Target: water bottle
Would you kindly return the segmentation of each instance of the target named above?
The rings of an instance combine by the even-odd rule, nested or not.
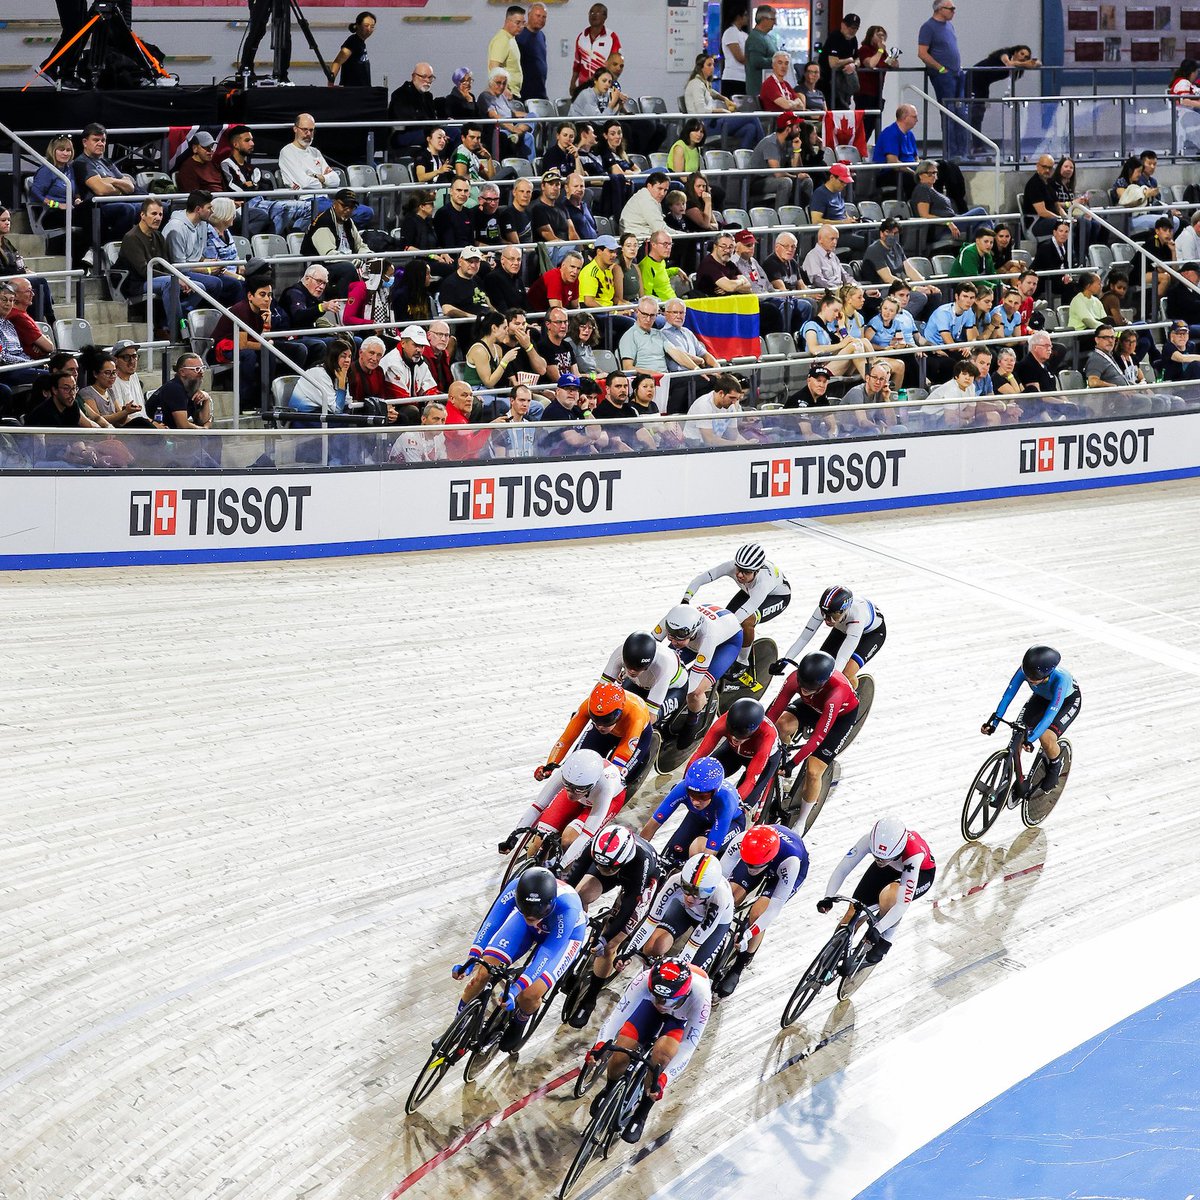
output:
[[[160,425],[164,423],[164,413],[161,403],[156,406],[153,418],[156,423]]]

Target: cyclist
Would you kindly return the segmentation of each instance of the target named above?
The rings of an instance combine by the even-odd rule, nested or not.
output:
[[[689,583],[682,599],[682,603],[688,604],[700,588],[721,578],[732,578],[740,588],[729,600],[727,607],[741,624],[744,640],[735,660],[742,669],[736,678],[739,685],[758,691],[763,689],[751,670],[750,655],[757,624],[770,620],[786,610],[791,598],[790,584],[777,566],[770,562],[761,546],[753,543],[740,546],[732,559],[725,561],[698,575]]]
[[[868,964],[877,964],[891,948],[900,922],[912,901],[924,895],[932,886],[936,871],[934,858],[925,840],[897,818],[885,817],[876,821],[871,830],[850,848],[828,880],[825,897],[817,903],[818,912],[829,913],[834,897],[851,871],[864,857],[873,856],[873,860],[861,878],[853,894],[854,898],[865,904],[878,904],[881,919],[866,934],[871,946],[865,960]],[[855,910],[848,908],[840,923],[844,925],[850,921]]]
[[[757,825],[732,840],[721,859],[722,871],[730,882],[735,904],[740,904],[749,892],[761,885],[761,892],[750,908],[750,923],[739,941],[737,958],[718,986],[718,995],[723,999],[732,994],[739,983],[741,975],[761,946],[766,929],[778,916],[786,902],[796,893],[806,878],[809,866],[808,852],[800,835],[784,825]]]
[[[996,709],[981,728],[985,735],[992,734],[1014,698],[1022,681],[1026,682],[1033,693],[1022,709],[1018,721],[1027,728],[1026,748],[1031,749],[1035,740],[1040,742],[1046,758],[1046,769],[1040,788],[1046,792],[1052,791],[1059,779],[1063,763],[1058,740],[1078,715],[1081,705],[1081,692],[1073,677],[1061,665],[1061,654],[1050,646],[1034,645],[1025,651],[1021,666],[1013,676]]]
[[[772,664],[769,669],[771,675],[784,675],[790,661],[795,661],[824,623],[832,629],[820,648],[834,657],[835,669],[843,672],[852,685],[856,685],[859,670],[877,654],[886,639],[886,627],[882,613],[865,597],[855,597],[851,591],[837,584],[824,590],[810,619],[785,657]]]
[[[581,900],[572,887],[559,881],[544,867],[529,867],[507,885],[498,896],[475,935],[465,962],[454,966],[451,973],[456,980],[469,977],[461,998],[462,1005],[475,998],[487,984],[487,971],[475,971],[477,960],[509,966],[533,949],[533,957],[515,984],[509,990],[507,1005],[514,1015],[498,1044],[502,1052],[513,1052],[523,1038],[526,1024],[576,956],[587,930]]]
[[[647,914],[660,877],[658,857],[653,847],[624,825],[612,823],[603,827],[566,874],[564,879],[578,892],[585,911],[603,894],[617,887],[619,895],[611,907],[596,946],[587,991],[567,1021],[573,1028],[582,1028],[590,1018],[601,987],[614,973],[614,961],[618,950]]]
[[[783,750],[776,727],[767,717],[762,703],[749,698],[740,698],[710,727],[693,756],[693,762],[703,757],[711,757],[721,764],[728,781],[736,771],[742,771],[742,778],[737,787],[743,810],[753,819],[761,807],[764,798],[780,766]]]
[[[639,954],[646,958],[666,955],[679,937],[690,930],[690,937],[678,955],[683,961],[693,962],[707,972],[720,951],[734,914],[734,902],[729,883],[722,874],[719,861],[714,854],[705,852],[691,856],[679,871],[670,877],[655,901],[647,918],[629,942],[627,957]]]
[[[819,797],[822,775],[836,757],[857,720],[858,698],[848,679],[835,669],[833,656],[823,650],[806,654],[800,661],[791,681],[797,689],[795,699],[788,703],[789,692],[785,689],[772,702],[768,715],[776,724],[781,738],[790,743],[802,726],[813,729],[810,737],[785,764],[784,771],[794,769],[807,759],[808,766],[799,822],[805,821]]]
[[[705,605],[680,604],[673,607],[655,629],[653,635],[657,641],[666,641],[678,654],[681,662],[690,668],[688,680],[687,711],[676,740],[681,747],[691,745],[702,723],[709,692],[733,665],[742,646],[743,633],[737,618],[726,609]]]
[[[652,724],[648,708],[641,698],[630,694],[614,683],[600,682],[593,687],[587,699],[581,704],[552,748],[545,764],[535,767],[534,778],[547,783],[540,797],[545,802],[557,791],[556,773],[567,752],[573,748],[594,750],[615,764],[623,780],[639,767],[650,751]]]
[[[529,851],[532,855],[540,848],[542,835],[561,830],[564,849],[563,866],[571,865],[586,848],[589,838],[617,815],[625,801],[624,782],[616,766],[606,761],[594,749],[579,749],[571,752],[554,775],[555,789],[548,798],[544,789],[526,811],[519,826],[497,847],[500,854],[512,852],[522,834],[536,827],[540,835],[531,841]]]
[[[683,779],[673,786],[644,824],[639,836],[649,841],[681,804],[686,808],[685,815],[675,830],[663,856],[677,864],[690,855],[706,849],[714,853],[720,853],[731,831],[745,828],[745,816],[738,793],[725,779],[722,765],[715,758],[701,758],[692,762],[685,771]]]
[[[686,699],[688,675],[675,652],[667,642],[659,642],[649,632],[635,632],[628,635],[620,649],[613,652],[602,673],[601,682],[616,683],[646,702],[652,720],[656,725],[670,718]]]
[[[615,1047],[607,1065],[607,1083],[590,1104],[591,1115],[598,1115],[606,1097],[627,1066],[629,1051],[653,1041],[650,1058],[652,1073],[647,1076],[646,1093],[621,1137],[631,1145],[640,1140],[652,1105],[663,1098],[667,1086],[675,1082],[682,1074],[696,1048],[711,1013],[711,987],[705,972],[679,959],[669,958],[647,969],[634,978],[600,1030],[597,1042],[587,1056],[592,1061],[611,1043]]]

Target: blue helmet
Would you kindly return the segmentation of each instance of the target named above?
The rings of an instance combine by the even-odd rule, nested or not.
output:
[[[719,761],[711,757],[704,757],[696,760],[687,769],[684,776],[684,783],[688,790],[705,793],[714,792],[720,787],[725,778],[724,769]]]

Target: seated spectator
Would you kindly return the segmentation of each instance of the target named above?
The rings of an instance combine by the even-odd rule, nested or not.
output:
[[[626,146],[623,129],[619,121],[609,120],[601,125],[600,161],[606,178],[596,210],[615,219],[619,217],[632,192],[632,179],[637,170],[630,157],[630,152]]]
[[[648,297],[643,297],[637,305],[635,325],[623,334],[619,342],[618,353],[625,371],[637,369],[662,375],[668,372],[668,357],[676,362],[679,370],[694,370],[694,362],[684,351],[677,349],[676,344],[667,340],[660,329],[655,327],[659,314],[658,302]]]
[[[18,330],[11,318],[14,309],[15,289],[12,283],[6,281],[0,284],[0,365],[18,367],[18,369],[5,371],[0,379],[9,389],[22,390],[31,386],[35,377],[42,372],[32,364],[37,360],[24,348]],[[38,359],[45,356],[35,349]]]
[[[533,457],[537,450],[538,431],[535,421],[539,418],[532,411],[532,393],[528,385],[519,382],[513,389],[505,411],[493,422],[503,426],[491,434],[489,444],[492,457],[508,459]]]
[[[750,440],[740,432],[738,417],[742,414],[741,403],[745,391],[743,381],[735,375],[725,373],[718,376],[711,392],[698,396],[687,409],[688,417],[712,417],[712,420],[690,420],[685,423],[684,435],[687,443],[696,446],[726,446],[732,444],[744,444]]]
[[[349,395],[348,406],[351,410],[364,409],[370,401],[382,401],[385,394],[385,382],[380,363],[387,350],[385,343],[377,335],[363,338],[349,373],[348,384]],[[394,423],[396,416],[393,409],[388,423]]]
[[[1146,270],[1145,275],[1146,282],[1155,287],[1156,293],[1160,298],[1164,296],[1172,280],[1166,272],[1155,268],[1152,263],[1159,262],[1172,263],[1176,261],[1176,248],[1173,234],[1174,222],[1172,217],[1164,215],[1157,218],[1152,229],[1142,235],[1141,241],[1146,250],[1145,263]]]
[[[296,412],[318,414],[323,417],[330,414],[341,414],[347,410],[350,395],[349,378],[355,350],[352,342],[337,337],[330,339],[322,359],[318,364],[305,370],[293,389],[287,406]],[[338,452],[347,445],[346,439],[331,440],[329,451],[329,462],[346,462],[344,455]]]
[[[1135,236],[1151,230],[1158,216],[1157,201],[1153,200],[1143,181],[1144,166],[1140,157],[1134,156],[1125,161],[1113,189],[1118,204],[1125,209],[1130,233]]]
[[[1055,161],[1051,155],[1043,154],[1038,159],[1034,174],[1027,180],[1022,196],[1020,207],[1030,234],[1039,239],[1048,236],[1058,223],[1066,216],[1066,212],[1058,201],[1052,181],[1055,169]]]
[[[998,318],[993,318],[994,300],[995,292],[988,282],[984,281],[976,284],[976,297],[972,309],[975,319],[976,339],[982,341],[1002,337],[1002,321]]]
[[[698,296],[717,297],[739,294],[750,294],[752,290],[748,279],[741,273],[733,262],[736,245],[734,235],[728,231],[721,231],[715,238],[710,252],[703,257],[697,269],[695,286]]]
[[[594,414],[597,420],[604,422],[626,419],[638,419],[646,414],[631,401],[631,383],[629,377],[620,371],[613,371],[605,377],[605,399],[596,406]],[[650,429],[644,424],[605,427],[610,439],[609,450],[615,452],[630,452],[657,449],[657,443]],[[653,396],[653,379],[649,395]],[[651,405],[653,413],[657,415],[657,410]]]
[[[871,354],[869,343],[851,336],[841,321],[842,313],[842,302],[836,294],[827,291],[817,300],[814,316],[803,324],[800,334],[802,352],[821,358],[823,365],[833,374],[841,378],[852,370],[865,377],[867,361]]]
[[[141,403],[132,401],[124,403],[118,401],[113,393],[113,386],[117,377],[116,363],[112,355],[99,351],[90,364],[92,383],[78,392],[78,402],[90,420],[101,426],[155,428],[154,423],[146,418]]]
[[[855,282],[848,269],[837,256],[836,251],[839,239],[839,228],[832,224],[824,224],[817,230],[815,247],[806,256],[800,268],[811,286],[831,290]]]
[[[850,337],[856,339],[870,352],[871,342],[862,314],[865,298],[864,290],[855,282],[839,288],[838,297],[842,304],[841,325]],[[898,358],[890,358],[885,361],[893,378],[893,386],[897,388],[902,387],[905,371],[905,362]]]
[[[494,389],[503,387],[505,372],[517,357],[517,347],[507,348],[503,345],[508,333],[506,319],[500,312],[488,312],[479,318],[475,327],[475,339],[466,352],[463,377],[474,391],[481,388]]]
[[[459,256],[456,272],[443,279],[438,292],[443,314],[449,317],[476,317],[492,310],[493,306],[481,284],[479,276],[483,255],[479,249],[468,245]]]
[[[560,203],[562,212],[566,215],[569,226],[575,230],[579,240],[592,241],[597,237],[598,230],[594,216],[587,202],[586,193],[586,180],[582,174],[572,173],[565,181],[564,195]]]
[[[542,422],[575,422],[563,428],[547,429],[541,432],[538,450],[539,454],[572,456],[598,453],[598,441],[603,432],[602,428],[593,422],[593,428],[589,429],[589,422],[583,418],[579,409],[580,393],[580,381],[577,375],[564,373],[558,378],[554,399],[545,409]]]
[[[668,263],[672,251],[673,239],[665,229],[652,234],[647,243],[646,254],[637,264],[641,280],[641,295],[652,297],[664,303],[676,296]],[[636,234],[624,234],[622,241],[626,237],[638,238]]]
[[[123,285],[125,298],[138,301],[145,292],[149,261],[157,257],[169,262],[172,256],[161,230],[164,211],[162,203],[154,196],[142,201],[138,223],[123,236],[116,266],[129,273]],[[155,299],[167,305],[166,315],[168,331],[177,332],[179,327],[179,313],[177,305],[172,312],[172,276],[161,270],[154,275],[153,288]]]
[[[872,154],[872,162],[878,164],[895,164],[895,170],[878,172],[876,177],[879,188],[900,188],[901,179],[910,184],[916,182],[916,177],[913,169],[920,160],[914,130],[919,120],[918,109],[911,104],[903,103],[895,111],[895,121],[879,130]]]
[[[844,242],[855,254],[864,251],[867,244],[866,236],[846,228],[856,224],[856,220],[848,215],[844,193],[847,187],[853,183],[853,177],[848,165],[840,161],[831,166],[825,181],[815,189],[809,202],[810,218],[813,224],[820,226],[833,225],[840,227]]]
[[[633,233],[643,240],[648,239],[657,231],[667,229],[661,206],[669,187],[669,177],[663,171],[653,170],[648,176],[644,187],[633,194],[621,210],[619,221],[621,233]]]
[[[927,360],[927,372],[930,379],[937,383],[948,382],[959,361],[969,357],[970,346],[965,344],[974,340],[977,334],[974,307],[977,291],[975,283],[961,282],[955,285],[953,301],[936,308],[926,322],[923,334],[926,341],[934,347],[946,345],[954,348],[930,350]]]
[[[544,335],[536,342],[537,351],[546,364],[544,377],[551,382],[556,382],[561,375],[579,375],[578,350],[568,337],[569,319],[565,308],[558,306],[546,314]]]
[[[520,119],[528,115],[524,106],[509,89],[509,74],[504,68],[498,67],[490,71],[488,87],[479,98],[480,115],[495,123],[499,126],[502,157],[519,157],[529,160],[534,157],[535,151],[531,124]]]
[[[395,270],[393,262],[377,258],[366,265],[366,277],[350,283],[347,299],[341,311],[340,324],[346,325],[379,327],[387,323],[391,316],[390,292],[393,285]]]
[[[1015,373],[1017,380],[1021,383],[1022,393],[1038,392],[1044,396],[1053,394],[1057,389],[1057,383],[1048,365],[1053,355],[1053,344],[1050,335],[1043,331],[1036,331],[1029,336],[1026,353],[1018,362]]]
[[[273,182],[251,161],[255,143],[252,131],[246,125],[233,125],[227,132],[228,153],[216,158],[222,181],[217,190],[247,193],[249,197],[244,201],[249,207],[249,231],[251,235],[264,232],[269,229],[281,236],[292,230],[307,227],[312,212],[308,202],[273,198],[256,194],[273,189]]]
[[[1069,303],[1076,290],[1077,285],[1070,269],[1070,224],[1060,220],[1053,228],[1050,238],[1040,241],[1031,266],[1034,273],[1053,272],[1059,273],[1040,276],[1055,304]]]
[[[206,232],[204,256],[209,262],[225,264],[222,276],[241,285],[244,270],[239,262],[241,255],[230,231],[237,216],[237,207],[233,200],[226,197],[215,197],[211,203]]]
[[[978,370],[974,363],[967,358],[955,363],[951,379],[931,389],[928,400],[948,402],[939,414],[941,426],[948,429],[964,428],[976,423],[977,412],[976,385]],[[985,423],[998,426],[1000,422],[999,415],[993,412],[989,414],[993,419]]]
[[[1116,358],[1128,384],[1133,385],[1153,382],[1152,373],[1149,379],[1139,364],[1139,333],[1133,329],[1124,329],[1119,336]]]
[[[473,220],[473,242],[490,251],[502,245],[508,244],[503,236],[499,212],[500,188],[494,183],[486,183],[479,186],[477,208],[470,210]]]
[[[175,210],[162,233],[168,248],[170,260],[180,267],[194,289],[203,289],[215,300],[227,306],[236,302],[242,295],[241,279],[228,277],[224,266],[206,261],[207,224],[213,198],[209,192],[197,191],[189,194],[183,211]],[[198,291],[184,297],[183,304],[185,310],[206,302]]]
[[[456,179],[445,193],[446,201],[434,214],[433,227],[439,247],[449,250],[475,245],[475,210],[468,207],[471,191],[470,184],[464,179]]]
[[[842,435],[867,434],[895,431],[898,425],[897,414],[890,406],[895,397],[890,387],[891,375],[884,362],[869,365],[861,383],[851,388],[843,397],[837,415],[838,432]],[[872,409],[869,405],[880,405]]]
[[[77,400],[78,386],[74,377],[65,373],[55,373],[50,376],[50,394],[48,399],[38,401],[26,414],[24,424],[31,428],[99,428],[98,424],[86,416]],[[79,453],[48,438],[47,457],[52,459],[59,456],[63,456],[82,465],[97,465],[99,461],[95,451],[84,444],[80,446]]]
[[[475,395],[464,381],[453,381],[447,394],[448,402],[446,416],[446,425],[451,426],[462,424],[480,424],[484,421],[481,399]],[[478,458],[486,449],[490,436],[489,431],[479,430],[445,433],[447,458],[452,461],[469,461]]]
[[[1103,323],[1096,327],[1094,346],[1087,359],[1083,374],[1089,389],[1102,388],[1125,387],[1128,382],[1123,368],[1116,356],[1117,338],[1115,330],[1109,324]]]
[[[442,427],[447,422],[447,406],[440,401],[430,399],[420,410],[419,425],[406,430],[398,436],[389,451],[389,462],[439,462],[447,459],[445,436],[439,427],[436,432],[426,429],[427,426]]]
[[[413,160],[413,174],[417,183],[429,186],[447,182],[457,177],[455,165],[452,159],[452,152],[447,153],[449,139],[445,128],[437,126],[423,130],[425,143],[416,153]]]
[[[625,234],[618,239],[617,258],[613,273],[617,305],[636,304],[642,293],[642,281],[637,257],[641,249],[641,243],[633,234]]]
[[[1200,261],[1200,208],[1196,208],[1187,216],[1187,222],[1175,238],[1175,244],[1176,254],[1179,261]]]
[[[423,355],[437,386],[439,394],[446,394],[452,379],[451,365],[457,352],[457,340],[453,335],[449,325],[445,320],[437,319],[430,322],[426,332],[429,345],[423,349]]]
[[[688,118],[683,123],[679,137],[668,150],[667,167],[675,175],[686,175],[700,172],[702,162],[702,149],[707,136],[703,122],[696,118]]]
[[[504,386],[511,387],[516,383],[524,381],[532,384],[546,373],[548,364],[538,351],[535,342],[535,334],[522,308],[510,307],[503,312],[507,323],[507,335],[502,344],[504,350],[515,349],[516,353],[508,368],[504,371]],[[535,420],[540,417],[543,409],[542,401],[531,399],[531,418]]]
[[[415,324],[404,328],[400,334],[397,346],[381,358],[379,367],[383,377],[383,396],[394,405],[401,423],[412,424],[416,422],[416,407],[422,397],[439,394],[440,390],[423,352],[430,344],[424,329]]]
[[[683,193],[685,198],[684,225],[687,232],[692,233],[714,234],[720,227],[714,213],[714,204],[717,198],[705,176],[698,171],[689,175],[685,182]],[[692,241],[688,243],[697,250],[700,245],[700,241]],[[668,192],[668,202],[673,198],[674,192]]]
[[[989,225],[980,225],[975,228],[973,242],[962,247],[948,273],[951,278],[966,277],[993,276],[996,269],[996,264],[992,253],[995,237],[994,229]],[[994,286],[995,279],[985,280]]]
[[[575,124],[571,121],[562,121],[555,127],[555,143],[549,146],[542,158],[543,173],[554,169],[564,178],[579,170],[579,149],[576,143],[577,133]]]
[[[803,164],[802,122],[797,118],[757,141],[749,164],[754,171],[771,169],[775,173],[771,175],[754,174],[749,177],[749,201],[750,205],[765,204],[776,209],[792,202],[793,192],[799,186],[798,203],[807,206],[813,190],[813,177],[800,169]]]
[[[756,118],[740,114],[715,117],[710,114],[736,114],[736,107],[733,101],[713,89],[711,81],[715,72],[715,56],[707,54],[698,54],[694,68],[684,88],[684,111],[702,118],[708,136],[727,136],[741,148],[751,149],[761,137],[761,126]]]
[[[236,353],[239,359],[240,387],[239,403],[244,411],[258,409],[264,396],[269,396],[271,382],[276,376],[303,370],[309,363],[308,347],[301,341],[290,341],[278,348],[286,361],[263,349],[260,337],[274,328],[276,317],[273,308],[273,287],[269,276],[255,276],[248,281],[245,299],[230,306],[230,312],[253,331],[249,333],[240,325],[235,327],[229,316],[222,314],[214,328],[213,341],[215,359],[219,363],[231,363]]]
[[[531,206],[530,219],[535,242],[546,243],[551,263],[556,264],[562,261],[563,256],[580,237],[566,212],[558,206],[562,195],[563,179],[557,171],[547,171],[542,177],[540,194]]]
[[[1088,206],[1089,194],[1078,197],[1075,191],[1076,167],[1073,159],[1065,155],[1058,161],[1050,181],[1055,199],[1063,215],[1074,221],[1076,251],[1079,257],[1086,259],[1088,247],[1095,242],[1106,240],[1106,233],[1099,224],[1083,212]],[[1001,251],[998,246],[996,251],[997,261],[1001,261]]]
[[[770,296],[775,290],[769,280],[765,269],[755,256],[757,241],[754,233],[744,230],[735,235],[735,252],[732,262],[739,274],[749,285],[749,291],[759,296],[760,306],[760,323],[764,333],[780,332],[785,326],[784,304]]]
[[[631,111],[630,98],[616,86],[613,72],[604,66],[592,76],[588,86],[581,88],[572,101],[567,115],[572,118],[583,118],[597,121]]]
[[[527,178],[518,178],[513,185],[510,205],[501,210],[499,216],[502,236],[506,242],[529,244],[534,241],[532,228],[531,211],[533,195],[533,185]]]
[[[90,235],[90,214],[93,201],[100,198],[132,195],[136,189],[133,178],[119,169],[105,154],[107,143],[107,133],[104,126],[97,123],[91,123],[84,127],[81,143],[81,153],[72,163],[75,187],[85,203],[82,224],[86,234]],[[121,239],[138,219],[139,209],[137,203],[115,201],[99,205],[102,242]]]
[[[111,393],[115,404],[119,407],[131,404],[138,404],[144,412],[146,396],[138,371],[140,353],[138,344],[125,338],[115,343],[112,349],[116,370],[116,376],[111,385]]]
[[[786,231],[776,236],[773,251],[762,264],[771,288],[775,292],[791,293],[801,289],[806,285],[801,276],[797,257],[798,241],[795,235]],[[777,300],[782,305],[783,327],[795,333],[812,315],[812,305],[805,297],[788,295]]]
[[[581,402],[587,407],[586,402],[594,388],[598,397],[598,386],[595,382],[600,373],[595,357],[595,350],[602,347],[596,318],[584,310],[571,316],[568,332],[569,337],[576,349],[581,385]]]
[[[326,339],[314,335],[316,328],[323,324],[342,324],[347,301],[327,296],[330,276],[326,267],[320,261],[309,265],[298,282],[284,289],[278,300],[278,318],[275,329],[294,331],[300,336],[288,341],[289,346],[298,342],[303,347],[307,365],[315,364],[323,359],[326,347]]]
[[[34,301],[34,288],[31,278],[24,276],[17,276],[6,281],[8,287],[12,289],[13,303],[8,318],[16,331],[22,348],[30,358],[42,358],[54,353],[54,343],[42,331],[36,320],[29,314]]]
[[[990,224],[990,217],[986,209],[978,206],[969,209],[959,218],[948,195],[935,189],[939,174],[938,164],[927,160],[918,164],[916,169],[917,183],[912,192],[909,203],[913,214],[923,220],[936,219],[945,220],[945,225],[931,227],[928,235],[930,247],[944,245],[951,241],[956,243],[965,238],[973,238],[974,229],[980,224]]]
[[[1022,335],[1021,293],[1016,289],[1010,287],[1003,290],[1001,303],[993,307],[990,321],[998,326],[998,331],[995,336],[1007,339]]]
[[[388,119],[392,122],[424,122],[436,120],[438,116],[431,88],[436,77],[432,65],[426,62],[418,62],[414,67],[410,79],[393,91],[389,100]],[[396,129],[391,138],[392,149],[407,146],[420,146],[425,142],[428,127],[418,126],[408,129]]]
[[[71,180],[71,198],[68,206],[67,185],[46,163],[39,167],[30,183],[30,198],[34,204],[42,207],[42,224],[49,229],[65,228],[67,207],[71,209],[73,226],[80,227],[82,218],[80,207],[84,202],[84,197],[76,185],[72,170],[72,163],[75,156],[73,141],[69,135],[64,134],[50,139],[44,155],[58,172]]]
[[[293,127],[293,141],[281,150],[278,161],[281,185],[297,191],[327,191],[337,188],[341,182],[339,172],[329,164],[313,144],[315,133],[315,120],[310,114],[300,113]],[[351,218],[357,226],[366,227],[374,221],[374,211],[367,206],[358,204],[356,196]],[[316,213],[322,213],[332,205],[328,195],[323,195],[316,200]]]
[[[48,281],[40,276],[29,274],[23,255],[10,240],[12,218],[11,213],[6,207],[0,204],[0,277],[25,276],[34,290],[37,302],[36,307],[41,317],[51,323],[55,319]]]
[[[805,111],[812,113],[823,112],[827,107],[827,101],[820,85],[820,78],[821,70],[819,62],[812,62],[806,63],[796,92],[805,100]]]
[[[784,401],[784,409],[829,409],[833,402],[827,389],[833,374],[825,363],[816,363],[809,368],[804,384],[796,391],[788,395]],[[812,420],[807,423],[801,422],[801,430],[805,436],[831,436],[837,433],[836,422],[829,420]]]
[[[500,311],[515,308],[525,309],[529,307],[527,290],[523,281],[523,252],[516,246],[506,245],[499,251],[497,267],[482,278],[481,285],[493,306]]]
[[[545,311],[560,305],[569,309],[577,307],[579,288],[579,276],[584,262],[582,253],[574,248],[568,248],[557,267],[552,267],[530,285],[528,291],[530,306],[538,311]]]
[[[1167,340],[1162,348],[1157,364],[1161,379],[1166,382],[1177,382],[1194,381],[1200,379],[1200,355],[1195,344],[1189,339],[1190,329],[1186,322],[1180,320],[1173,322],[1169,329]]]
[[[576,126],[576,144],[578,151],[576,164],[570,173],[578,173],[584,175],[591,183],[602,183],[607,173],[599,147],[599,140],[595,124],[590,121],[579,121]]]
[[[1101,294],[1101,301],[1107,321],[1117,327],[1127,324],[1125,315],[1121,311],[1129,290],[1129,277],[1123,269],[1113,268],[1106,277],[1104,289]]]
[[[187,193],[201,190],[213,193],[223,190],[223,179],[220,167],[214,160],[216,141],[213,135],[200,129],[190,139],[188,156],[180,163],[175,173],[175,181],[179,191]]]
[[[205,366],[199,355],[185,351],[175,362],[173,378],[157,390],[150,399],[149,406],[156,413],[161,410],[163,424],[170,430],[204,430],[212,427],[212,398],[202,387]]]
[[[581,269],[578,282],[578,302],[581,307],[609,309],[615,305],[615,288],[613,269],[617,259],[618,243],[616,238],[608,234],[595,239],[594,247],[595,251],[594,258]]]
[[[1200,262],[1182,262],[1178,268],[1178,272],[1187,282],[1187,284],[1172,280],[1165,294],[1167,318],[1173,321],[1183,321],[1187,323],[1193,336],[1200,336],[1200,296],[1195,289],[1200,286]]]
[[[906,255],[901,240],[900,223],[895,217],[885,219],[879,226],[877,240],[867,248],[862,261],[861,282],[868,284],[881,284],[889,287],[898,281],[906,281],[913,285],[909,312],[915,319],[920,316],[934,297],[940,297],[940,290],[936,285],[926,284],[924,278]]]
[[[357,206],[357,196],[352,190],[342,188],[334,196],[332,205],[316,218],[304,236],[301,246],[301,254],[326,259],[347,259],[352,255],[365,255],[369,250],[352,218]],[[326,262],[337,295],[345,296],[350,282],[358,277],[358,264],[353,261]]]
[[[722,365],[700,340],[694,332],[685,326],[686,306],[682,300],[672,298],[663,307],[664,324],[660,331],[665,341],[678,350],[689,362],[687,369],[720,371]],[[685,369],[679,358],[672,357],[667,364],[669,372]]]
[[[1093,273],[1086,273],[1078,277],[1080,290],[1071,301],[1068,316],[1068,328],[1077,331],[1093,331],[1107,325],[1107,317],[1100,299],[1102,286],[1099,277]],[[1087,352],[1092,346],[1092,338],[1079,339],[1080,348]]]
[[[453,122],[469,121],[476,117],[478,110],[477,100],[473,90],[473,74],[468,67],[458,67],[451,75],[451,91],[445,96],[440,98],[436,103],[437,109]]]
[[[791,56],[787,51],[779,50],[772,57],[770,73],[765,75],[758,94],[759,108],[765,112],[779,113],[776,120],[777,128],[785,128],[789,123],[792,112],[803,112],[806,108],[806,101],[792,85],[788,77],[791,72]]]
[[[991,378],[993,394],[999,396],[1015,396],[1023,390],[1023,385],[1016,375],[1017,355],[1012,346],[1001,346],[998,351]]]

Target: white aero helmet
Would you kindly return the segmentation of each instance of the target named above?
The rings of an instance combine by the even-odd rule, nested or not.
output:
[[[680,604],[673,607],[668,613],[664,622],[665,629],[669,637],[677,639],[689,639],[695,636],[701,625],[703,617],[699,610],[687,604]]]
[[[566,757],[561,768],[561,780],[565,786],[581,791],[592,789],[602,777],[606,762],[598,752],[588,749],[580,749],[574,751]]]
[[[904,850],[908,837],[908,830],[903,821],[893,817],[884,817],[876,821],[871,832],[871,852],[875,858],[882,860],[892,860],[899,856]]]

